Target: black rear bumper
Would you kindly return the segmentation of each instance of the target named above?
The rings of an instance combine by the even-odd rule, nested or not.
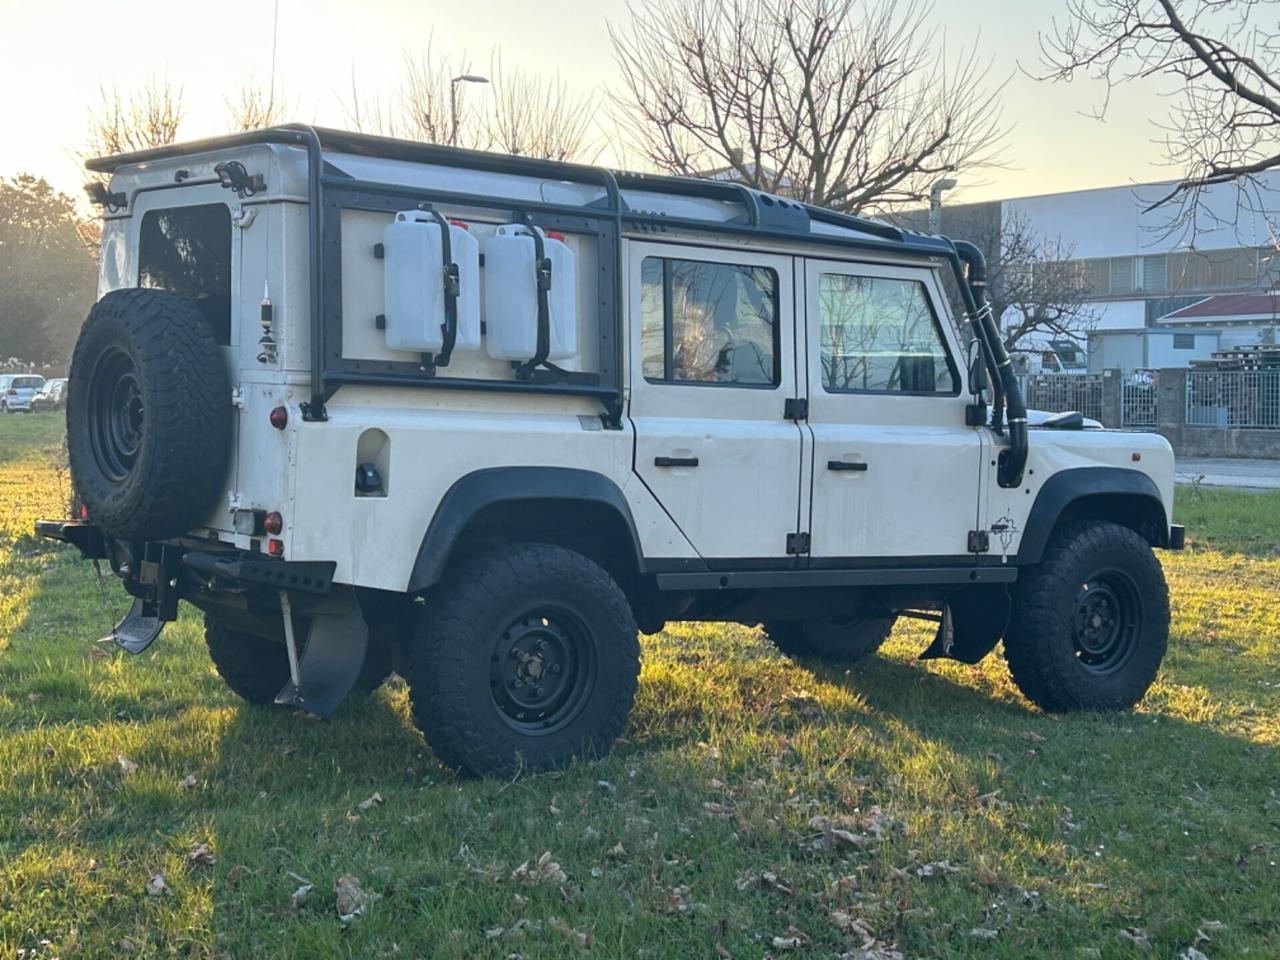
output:
[[[225,601],[230,595],[243,595],[244,601],[275,602],[282,589],[305,604],[306,598],[316,600],[330,595],[337,563],[333,561],[289,561],[211,541],[190,538],[137,544],[112,539],[91,522],[72,520],[41,520],[34,524],[37,535],[75,545],[85,559],[108,560],[114,573],[120,577],[127,592],[148,604],[149,614],[168,621],[176,617],[178,599],[184,599],[200,607]]]

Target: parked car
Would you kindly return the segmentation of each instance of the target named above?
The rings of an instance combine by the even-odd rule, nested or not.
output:
[[[55,410],[63,408],[65,405],[67,378],[54,378],[47,380],[43,387],[31,400],[31,407],[32,411],[43,410]]]
[[[45,378],[39,375],[27,374],[5,374],[0,377],[0,413],[31,412],[33,399],[45,385]]]
[[[1029,421],[985,294],[986,268],[979,248],[720,182],[675,179],[292,126],[91,161],[92,171],[111,174],[102,289],[74,348],[67,422],[71,474],[85,517],[40,521],[36,530],[107,562],[135,603],[114,636],[131,653],[147,648],[186,601],[203,611],[208,652],[228,687],[250,703],[294,705],[327,716],[353,688],[374,689],[393,668],[407,678],[413,719],[443,763],[476,775],[548,768],[606,749],[626,725],[641,668],[638,635],[682,619],[759,624],[783,653],[811,660],[851,661],[873,654],[902,616],[934,621],[938,633],[923,655],[977,663],[1000,643],[1019,689],[1045,710],[1125,710],[1143,698],[1166,652],[1170,600],[1155,548],[1178,549],[1172,448],[1161,436],[1100,430],[1072,412]],[[945,283],[955,283],[966,310],[951,312]]]

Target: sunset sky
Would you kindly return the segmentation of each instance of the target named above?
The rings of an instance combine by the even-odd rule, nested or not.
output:
[[[183,139],[218,133],[227,113],[225,99],[251,77],[265,86],[272,70],[272,0],[185,4],[149,0],[116,0],[110,4],[54,0],[0,0],[7,44],[0,66],[0,177],[29,171],[46,177],[58,187],[78,194],[85,177],[74,158],[84,144],[89,111],[104,87],[127,93],[154,77],[166,78],[183,90],[187,113]],[[486,73],[493,50],[500,47],[505,65],[561,75],[574,89],[618,87],[607,26],[625,30],[630,20],[625,0],[515,2],[511,0],[474,0],[464,3],[399,0],[280,0],[275,82],[294,106],[293,120],[343,127],[343,102],[350,100],[353,73],[362,96],[388,96],[399,80],[404,56],[432,39],[439,53],[468,53],[474,73]],[[1105,123],[1086,115],[1104,96],[1100,86],[1083,80],[1067,85],[1042,83],[1025,74],[1039,72],[1037,34],[1063,13],[1063,0],[949,0],[937,3],[931,15],[953,55],[976,45],[979,60],[992,62],[992,83],[1007,79],[1001,116],[1010,131],[1002,151],[1009,167],[962,176],[962,187],[947,198],[954,201],[1016,196],[1168,178],[1153,120],[1163,120],[1166,104],[1155,87],[1135,85],[1114,95]],[[599,162],[635,166],[640,162],[604,148]],[[474,85],[464,96],[484,98],[488,88]],[[600,143],[609,143],[608,129],[599,132]]]

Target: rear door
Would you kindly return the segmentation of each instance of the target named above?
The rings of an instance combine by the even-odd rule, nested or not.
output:
[[[801,464],[801,429],[786,417],[786,400],[795,395],[797,373],[792,258],[680,245],[630,243],[628,260],[630,385],[630,412],[636,434],[634,469],[701,556],[709,560],[750,565],[787,558],[788,536],[798,531]]]
[[[982,430],[965,425],[965,408],[969,400],[957,329],[949,320],[935,275],[930,269],[809,260],[804,267],[807,395],[813,444],[810,550],[813,564],[877,563],[926,565],[973,562],[968,550],[968,532],[978,528]]]

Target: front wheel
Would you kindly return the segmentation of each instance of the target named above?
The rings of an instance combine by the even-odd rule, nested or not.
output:
[[[1154,680],[1167,648],[1170,615],[1167,585],[1161,567],[1147,541],[1131,529],[1109,522],[1086,521],[1069,526],[1056,533],[1040,563],[1023,574],[1015,585],[1013,610],[1003,649],[1014,680],[1025,696],[1047,711],[1128,709],[1141,700]]]
[[[633,702],[639,673],[638,630],[627,598],[606,571],[585,556],[551,544],[521,544],[497,548],[472,558],[451,572],[428,599],[406,658],[413,718],[434,752],[446,765],[476,776],[555,768],[577,757],[606,749],[623,730]]]

